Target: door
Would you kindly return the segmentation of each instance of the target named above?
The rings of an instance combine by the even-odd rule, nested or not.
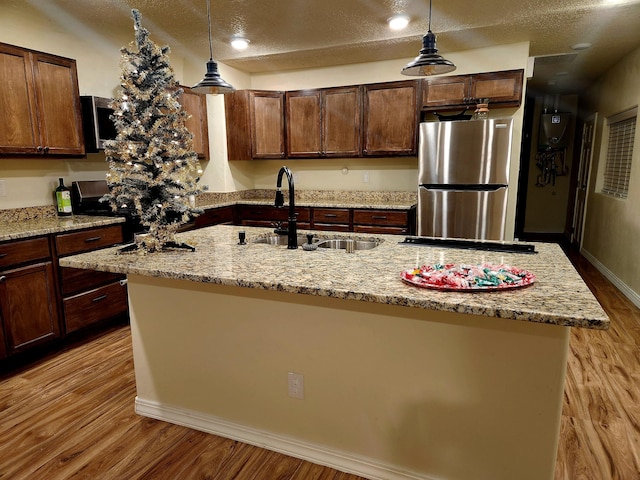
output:
[[[417,107],[419,84],[416,80],[364,85],[363,104],[363,156],[408,155],[416,155],[416,135],[419,109]]]
[[[287,154],[289,158],[320,157],[322,153],[321,130],[321,90],[288,91],[285,96],[287,139]]]
[[[45,153],[58,154],[80,155],[85,153],[81,114],[81,110],[75,61],[46,54],[34,52],[34,77],[38,102],[39,121],[41,133],[42,145]]]
[[[589,182],[590,170],[593,154],[593,141],[597,117],[597,113],[587,119],[583,127],[582,139],[578,172],[573,219],[572,224],[573,228],[572,232],[571,243],[579,248],[581,247],[583,238],[584,222],[586,210],[587,194]]]
[[[179,101],[183,108],[190,116],[185,122],[185,127],[193,134],[193,149],[199,158],[208,159],[209,153],[208,130],[208,125],[206,101],[206,95],[193,93],[189,87],[181,86],[183,93],[180,97]]]
[[[504,235],[506,223],[507,187],[495,187],[491,190],[461,190],[431,189],[420,187],[418,193],[418,235],[423,236],[445,238],[458,238],[484,240],[504,240]]]
[[[253,158],[281,158],[285,157],[284,96],[283,92],[255,91],[250,91],[250,98],[252,153]]]
[[[53,269],[51,261],[3,272],[0,278],[0,313],[3,322],[8,354],[25,350],[32,346],[45,342],[58,337],[60,333],[56,305]]]

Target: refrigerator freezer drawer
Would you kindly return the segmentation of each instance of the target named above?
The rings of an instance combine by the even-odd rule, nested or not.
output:
[[[477,191],[430,189],[420,187],[418,194],[418,216],[417,235],[424,236],[446,238],[460,238],[482,240],[504,240],[505,236],[507,196],[507,187],[501,187],[495,190]]]

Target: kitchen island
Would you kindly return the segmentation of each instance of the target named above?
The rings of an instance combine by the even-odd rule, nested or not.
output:
[[[196,252],[166,252],[151,255],[117,254],[114,248],[60,259],[63,266],[127,273],[137,389],[136,410],[141,414],[236,439],[374,479],[553,479],[570,327],[608,328],[608,318],[557,244],[538,244],[536,254],[515,254],[401,245],[397,236],[378,235],[380,246],[350,254],[342,250],[320,249],[309,251],[253,242],[270,231],[266,229],[217,226],[181,234],[179,239],[196,247]],[[474,293],[446,292],[418,288],[401,282],[399,272],[421,264],[448,263],[505,263],[530,270],[538,278],[532,286],[508,291]],[[303,399],[288,396],[288,373],[304,375]],[[248,244],[238,245],[238,231],[246,231]]]

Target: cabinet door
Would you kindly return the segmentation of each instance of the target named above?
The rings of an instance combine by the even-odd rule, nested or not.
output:
[[[521,102],[523,78],[523,70],[515,70],[511,71],[507,71],[477,74],[473,76],[470,95],[475,99],[485,98],[489,98],[489,106],[496,104],[502,107],[509,106],[519,106]]]
[[[250,100],[251,135],[252,145],[252,158],[282,158],[285,156],[284,127],[284,94],[280,92],[256,91],[250,91]]]
[[[425,110],[437,111],[446,107],[465,107],[470,101],[470,94],[471,76],[450,76],[446,77],[424,79],[422,89],[422,109]]]
[[[57,313],[53,269],[51,261],[7,271],[0,273],[0,317],[2,318],[8,354],[16,353],[38,344],[57,338],[60,332]]]
[[[419,81],[402,81],[387,83],[364,85],[364,116],[363,155],[368,156],[399,155],[416,155],[418,114],[417,102]]]
[[[81,108],[79,94],[75,61],[55,56],[34,52],[34,78],[35,82],[43,153],[56,154],[81,155],[85,153],[82,132]]]
[[[36,109],[32,66],[29,52],[21,49],[4,44],[0,44],[0,106],[0,153],[37,153],[37,148],[40,143],[38,120]]]
[[[286,106],[285,115],[287,130],[287,154],[289,158],[312,157],[318,157],[322,155],[321,134],[321,90],[287,91],[285,98]]]
[[[347,87],[343,88],[336,88],[324,89],[322,93],[322,108],[321,112],[322,122],[322,130],[323,154],[328,157],[356,157],[360,155],[361,145],[361,125],[362,121],[361,106],[361,91],[359,87]]]
[[[200,159],[208,159],[209,155],[208,126],[206,99],[206,95],[194,94],[189,87],[181,86],[183,93],[180,97],[179,100],[183,108],[190,116],[185,123],[186,128],[193,134],[193,149]]]

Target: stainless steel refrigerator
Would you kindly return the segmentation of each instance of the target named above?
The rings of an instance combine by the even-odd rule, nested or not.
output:
[[[419,236],[489,240],[505,240],[507,198],[513,123],[512,119],[488,119],[483,120],[431,122],[420,123],[417,222],[417,232]]]

